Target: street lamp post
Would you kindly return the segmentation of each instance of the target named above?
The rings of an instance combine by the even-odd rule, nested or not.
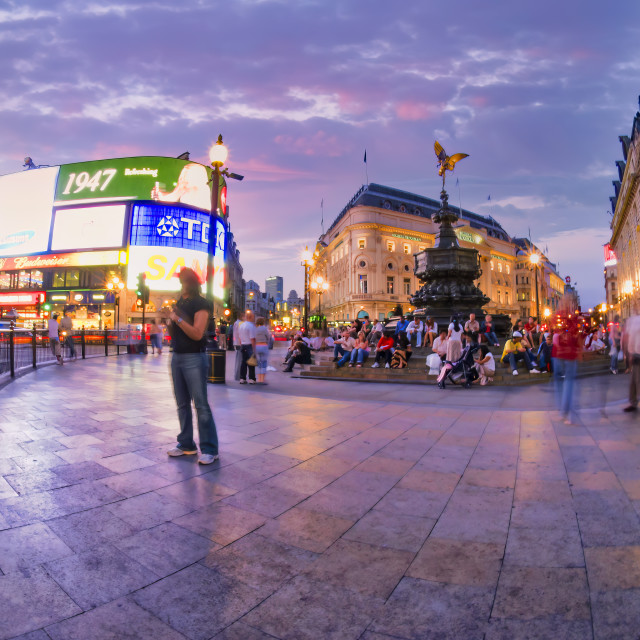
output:
[[[217,141],[209,150],[209,157],[212,167],[211,209],[210,216],[208,242],[207,268],[206,279],[206,298],[211,304],[213,310],[213,260],[216,243],[215,225],[219,199],[220,195],[220,175],[240,181],[244,179],[244,176],[229,172],[228,168],[222,168],[228,157],[228,149],[223,143],[222,135],[219,134]]]
[[[309,304],[309,269],[313,262],[313,254],[306,246],[301,256],[302,260],[300,265],[304,267],[304,319],[303,324],[305,335],[308,335],[308,326]]]
[[[539,299],[538,280],[538,265],[540,261],[540,255],[537,253],[532,253],[529,258],[530,262],[533,266],[535,273],[536,302],[536,322],[540,321]]]
[[[121,293],[125,287],[124,282],[117,276],[113,276],[110,281],[106,285],[108,290],[114,291],[115,297],[115,312],[116,344],[116,351],[119,356],[120,337],[119,334],[120,306],[119,302]]]
[[[313,290],[317,293],[318,297],[318,315],[320,318],[321,327],[324,328],[324,324],[322,320],[321,308],[321,304],[322,296],[329,288],[329,283],[321,276],[317,276],[314,280],[310,285]]]

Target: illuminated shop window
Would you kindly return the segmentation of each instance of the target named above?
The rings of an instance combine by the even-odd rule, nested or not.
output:
[[[31,270],[31,288],[39,289],[43,287],[43,272],[38,270]]]
[[[7,272],[0,272],[0,289],[7,289],[12,288],[11,285],[11,273]]]
[[[65,284],[65,270],[54,270],[53,274],[52,283],[52,288],[64,288]]]
[[[67,288],[80,287],[80,270],[68,270],[66,274],[66,280],[65,278]]]
[[[18,274],[18,289],[26,289],[30,287],[30,271],[21,270]]]

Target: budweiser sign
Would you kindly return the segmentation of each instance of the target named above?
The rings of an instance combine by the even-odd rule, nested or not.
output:
[[[87,252],[30,256],[18,257],[0,258],[0,269],[5,271],[31,269],[42,269],[58,267],[87,266],[97,266],[113,264],[118,264],[118,251],[98,251],[96,252]]]

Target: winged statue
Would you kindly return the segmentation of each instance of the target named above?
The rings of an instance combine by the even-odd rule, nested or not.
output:
[[[453,171],[456,163],[464,158],[468,157],[468,154],[462,153],[458,153],[451,156],[447,156],[446,152],[439,142],[435,141],[434,147],[435,153],[438,159],[438,167],[439,165],[438,175],[442,176],[443,180],[443,191],[444,189],[446,171]]]

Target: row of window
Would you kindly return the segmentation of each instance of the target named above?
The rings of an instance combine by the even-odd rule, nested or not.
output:
[[[503,271],[503,262],[499,260],[497,261],[498,267],[498,272],[502,273]],[[504,264],[504,269],[506,273],[506,274],[510,274],[510,266],[509,262]],[[494,262],[492,259],[490,262],[490,267],[491,271],[494,271]]]
[[[331,263],[332,265],[348,255],[348,245],[342,245],[331,254]],[[403,253],[406,255],[413,255],[414,251],[413,251],[410,243],[403,243],[402,246]],[[387,252],[396,252],[396,242],[388,240],[386,243]],[[365,238],[360,238],[357,242],[358,249],[362,250],[366,249],[366,245],[367,243]],[[417,251],[424,251],[427,246],[420,245]]]
[[[105,286],[106,274],[102,269],[55,269],[50,271],[32,270],[10,271],[0,271],[0,290],[15,290],[19,289],[32,290],[52,289],[101,288]]]
[[[368,279],[366,274],[359,274],[358,293],[363,294],[368,293]],[[395,276],[387,276],[386,281],[386,294],[396,294],[395,280]],[[403,290],[403,294],[410,295],[414,292],[412,292],[411,278],[403,278],[402,284]]]

